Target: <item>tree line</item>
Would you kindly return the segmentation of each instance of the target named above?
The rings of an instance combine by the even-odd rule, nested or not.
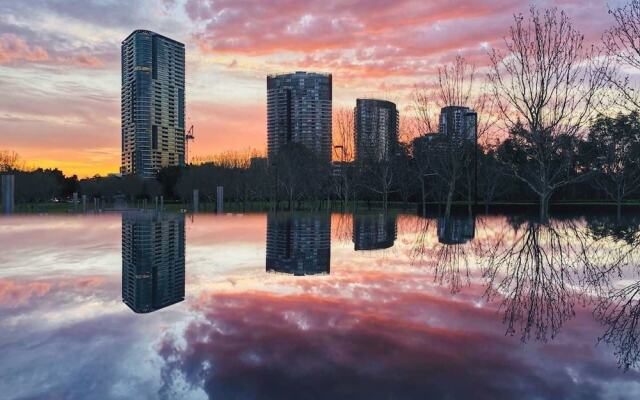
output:
[[[377,202],[385,208],[391,202],[427,204],[442,203],[447,215],[455,203],[492,205],[497,202],[537,202],[541,218],[547,217],[550,201],[607,201],[615,204],[619,214],[625,202],[640,195],[638,89],[624,71],[640,68],[640,48],[636,39],[640,28],[640,0],[634,0],[623,7],[611,9],[612,26],[604,35],[601,44],[589,44],[563,11],[532,7],[528,14],[516,14],[501,47],[489,50],[487,65],[479,69],[461,56],[437,69],[435,77],[414,88],[410,113],[401,119],[398,143],[388,157],[353,163],[354,116],[350,109],[338,109],[334,116],[335,163],[324,164],[304,146],[292,143],[281,149],[276,159],[267,160],[254,154],[229,153],[181,168],[174,167],[161,170],[155,180],[143,180],[133,177],[95,177],[81,180],[65,177],[57,170],[23,170],[18,164],[14,153],[3,152],[0,167],[5,171],[16,171],[17,201],[41,201],[78,191],[90,197],[103,197],[119,193],[134,199],[164,196],[169,200],[190,201],[194,189],[198,189],[203,201],[214,200],[216,186],[225,186],[225,200],[245,203],[272,202],[290,209],[312,204],[318,207],[336,201],[345,207],[363,202]],[[445,106],[465,106],[474,109],[478,116],[475,141],[461,141],[436,135],[438,111]]]

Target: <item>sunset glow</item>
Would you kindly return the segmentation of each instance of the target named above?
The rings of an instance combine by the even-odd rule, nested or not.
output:
[[[516,13],[526,12],[530,2],[518,0],[462,1],[453,3],[447,0],[347,1],[151,0],[136,1],[114,0],[68,1],[39,0],[26,2],[6,0],[0,4],[0,86],[4,95],[0,98],[0,149],[17,151],[30,166],[58,167],[68,174],[87,176],[117,172],[120,164],[120,42],[135,29],[150,29],[186,44],[186,82],[187,126],[195,125],[196,138],[190,149],[190,156],[205,156],[233,149],[264,151],[266,146],[266,103],[265,76],[270,73],[303,70],[333,73],[334,110],[342,106],[354,107],[356,97],[373,96],[390,98],[398,103],[401,114],[409,114],[411,89],[428,81],[439,66],[461,54],[481,67],[487,63],[487,49],[500,46]],[[617,6],[620,2],[560,0],[534,2],[540,6],[556,6],[565,10],[589,41],[596,42],[610,23],[606,5]]]

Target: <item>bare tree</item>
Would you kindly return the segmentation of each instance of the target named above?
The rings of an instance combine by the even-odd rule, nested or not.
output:
[[[0,172],[3,172],[15,170],[20,170],[27,169],[21,161],[19,156],[17,152],[12,151],[0,150]]]
[[[614,26],[603,34],[603,43],[609,55],[620,66],[640,70],[640,0],[632,0],[631,2],[622,7],[615,8],[609,10],[609,14],[613,16],[614,20]],[[610,71],[608,77],[622,99],[621,105],[630,111],[637,110],[640,106],[640,93],[637,88],[633,87],[631,80],[628,76],[622,76],[617,72]]]
[[[342,107],[337,110],[335,116],[334,127],[335,131],[333,136],[337,141],[334,147],[334,158],[339,164],[339,173],[334,179],[336,195],[343,200],[343,206],[346,207],[350,198],[354,194],[352,188],[352,178],[353,172],[350,163],[354,157],[354,110],[347,107]]]
[[[482,83],[478,82],[475,65],[468,62],[463,56],[457,56],[453,62],[438,68],[436,79],[420,88],[416,88],[413,93],[413,106],[417,127],[416,131],[425,134],[435,133],[439,130],[438,113],[441,108],[449,106],[463,106],[472,108],[478,114],[476,141],[482,143],[495,124],[495,120],[492,116],[493,112],[494,102]],[[423,152],[416,157],[417,176],[424,189],[427,182],[436,179],[444,182],[446,208],[448,214],[455,194],[460,188],[461,183],[465,184],[464,192],[469,205],[475,195],[476,169],[473,163],[477,162],[479,148],[467,144],[461,145],[449,138],[448,143],[444,143],[447,138],[439,138],[431,143],[432,151]],[[423,204],[424,205],[426,192],[423,188]]]
[[[499,160],[498,152],[500,146],[487,144],[480,159],[479,164],[480,177],[479,182],[481,188],[481,192],[485,208],[485,214],[489,213],[489,206],[493,203],[495,199],[509,192],[512,188],[512,178],[505,170],[504,166]]]
[[[572,158],[564,145],[568,141],[579,138],[585,125],[589,122],[602,99],[602,95],[607,84],[607,70],[606,60],[600,63],[596,49],[585,45],[583,35],[575,29],[566,13],[553,9],[541,11],[532,6],[528,20],[522,14],[514,16],[515,22],[505,40],[505,50],[494,49],[490,54],[491,66],[490,78],[499,113],[509,132],[510,139],[524,154],[524,158],[530,161],[525,169],[513,163],[511,170],[516,177],[526,183],[540,198],[540,218],[547,219],[550,198],[556,190],[578,180],[571,168]]]
[[[384,213],[387,213],[390,193],[391,195],[396,175],[394,166],[395,158],[391,156],[377,160],[369,158],[365,158],[359,162],[358,168],[359,182],[365,189],[381,196],[382,204]]]

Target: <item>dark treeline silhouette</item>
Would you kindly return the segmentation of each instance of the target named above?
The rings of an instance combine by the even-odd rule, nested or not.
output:
[[[313,153],[300,144],[288,144],[270,166],[265,158],[256,157],[243,163],[212,162],[180,168],[174,167],[161,170],[155,180],[126,176],[95,177],[78,180],[76,176],[66,177],[57,169],[24,169],[14,166],[5,166],[2,170],[16,175],[16,201],[21,202],[45,202],[70,196],[73,192],[107,200],[118,193],[131,200],[150,199],[163,194],[164,199],[190,203],[194,189],[198,189],[202,201],[215,201],[216,186],[225,186],[225,200],[241,203],[270,202],[278,200],[282,208],[297,209],[314,203],[314,207],[326,206],[326,199],[347,206],[362,202],[384,207],[389,202],[401,203],[407,206],[409,202],[482,204],[487,209],[494,203],[537,203],[540,197],[531,187],[514,175],[514,168],[521,177],[531,172],[537,163],[515,138],[509,137],[497,146],[489,148],[469,144],[458,147],[453,143],[444,142],[411,149],[404,144],[388,161],[363,163],[339,163],[324,165],[316,159]],[[640,114],[633,112],[612,117],[602,116],[596,119],[584,138],[559,137],[548,160],[553,170],[572,183],[563,186],[554,193],[553,200],[557,202],[599,201],[614,204],[619,214],[625,201],[636,200],[640,194]],[[474,157],[477,157],[478,178],[476,187],[474,175]],[[455,168],[466,170],[460,173],[454,172]]]

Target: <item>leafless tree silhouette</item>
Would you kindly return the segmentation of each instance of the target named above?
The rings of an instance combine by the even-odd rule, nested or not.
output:
[[[574,304],[577,294],[573,288],[577,281],[575,261],[571,255],[576,253],[570,232],[566,229],[558,230],[554,224],[544,224],[528,221],[513,232],[513,237],[505,236],[505,240],[501,243],[502,248],[490,255],[487,260],[486,268],[483,274],[487,281],[486,295],[488,299],[496,297],[501,299],[500,309],[504,312],[503,321],[507,327],[507,334],[513,335],[519,332],[523,341],[528,341],[532,336],[537,340],[545,341],[556,336],[565,321],[574,316]]]
[[[640,366],[640,280],[635,282],[621,289],[614,290],[608,295],[604,297],[594,311],[595,316],[602,324],[606,326],[606,331],[598,340],[611,345],[615,348],[614,353],[618,359],[618,365],[626,370],[631,368]]]
[[[616,62],[618,66],[631,68],[636,70],[640,69],[640,0],[632,0],[631,2],[621,7],[610,9],[608,13],[614,17],[614,25],[603,36],[603,43],[610,57]],[[640,106],[640,93],[637,88],[633,87],[631,80],[628,76],[621,75],[619,71],[610,70],[608,76],[610,81],[617,90],[620,95],[620,105],[630,111],[636,111]]]
[[[456,240],[447,240],[440,238],[442,229],[441,224],[451,224],[451,219],[440,219],[418,218],[416,228],[416,236],[410,253],[412,262],[430,267],[434,276],[434,280],[438,285],[445,286],[453,293],[457,293],[470,284],[472,276],[472,266],[478,255],[483,253],[479,250],[481,244],[474,242],[471,237],[460,238]],[[469,218],[474,218],[473,228],[475,231],[475,218],[471,214]],[[438,235],[438,242],[431,243]]]
[[[431,134],[439,131],[438,114],[441,108],[449,106],[463,106],[473,108],[478,115],[477,128],[478,143],[482,142],[495,123],[493,116],[494,101],[477,77],[475,65],[469,62],[462,56],[458,56],[451,64],[444,65],[438,68],[437,78],[423,87],[416,88],[413,93],[413,107],[416,121],[415,134]],[[426,197],[425,188],[427,183],[437,187],[436,192],[441,193],[449,214],[455,193],[461,190],[460,186],[464,184],[466,201],[471,203],[475,187],[475,170],[472,163],[476,161],[478,148],[474,145],[462,145],[452,138],[440,138],[433,142],[433,150],[427,154],[415,154],[417,175],[423,189],[423,205]]]
[[[556,9],[539,10],[532,6],[528,19],[521,14],[515,16],[515,22],[505,40],[506,51],[494,49],[490,54],[491,70],[489,75],[500,116],[510,134],[510,139],[524,154],[522,159],[531,160],[525,168],[521,163],[512,165],[511,172],[538,195],[540,203],[540,218],[545,219],[548,215],[549,201],[552,194],[559,188],[576,181],[572,168],[572,149],[567,143],[580,137],[584,128],[602,102],[607,82],[608,65],[605,58],[601,58],[595,48],[586,46],[583,35],[574,28],[568,16]]]

